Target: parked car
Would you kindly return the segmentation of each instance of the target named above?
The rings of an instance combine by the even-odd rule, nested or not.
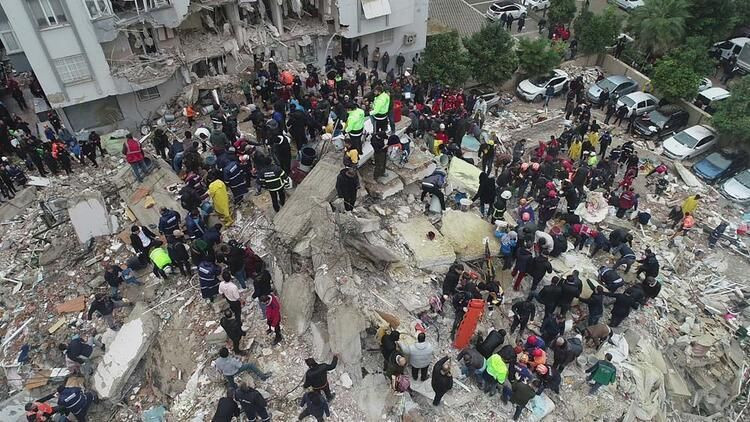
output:
[[[599,97],[602,91],[606,89],[609,90],[610,98],[618,98],[621,96],[637,91],[639,87],[638,83],[630,77],[619,75],[612,75],[601,80],[590,86],[587,91],[588,100],[592,103],[599,104]]]
[[[517,94],[528,101],[541,102],[548,86],[553,86],[555,91],[555,96],[567,89],[569,78],[568,74],[562,70],[558,69],[554,69],[552,74],[540,77],[532,78],[521,81],[517,87]]]
[[[626,116],[627,118],[634,113],[638,116],[655,109],[658,107],[659,101],[655,96],[641,91],[637,91],[620,97],[617,103],[617,109],[623,105],[627,106],[629,110]]]
[[[674,105],[665,105],[643,115],[636,120],[634,124],[634,132],[638,135],[647,139],[655,138],[662,139],[680,130],[687,125],[689,118],[689,114],[685,111]]]
[[[731,93],[720,87],[713,87],[702,91],[697,95],[694,101],[695,106],[702,109],[712,115],[716,108],[717,103],[731,96]]]
[[[635,9],[644,5],[644,0],[608,0],[609,3],[613,3],[624,10],[631,11]]]
[[[750,41],[750,38],[746,37],[737,37],[724,41],[715,43],[709,50],[709,54],[718,59],[727,59],[734,55],[738,55],[742,49],[743,46]]]
[[[748,163],[747,155],[745,153],[722,150],[714,152],[696,163],[692,167],[693,172],[699,177],[708,183],[712,184],[732,176],[742,169],[746,167]]]
[[[745,169],[726,181],[721,186],[720,190],[728,199],[742,204],[746,204],[750,203],[750,169]]]
[[[682,160],[695,157],[707,151],[715,145],[717,141],[717,136],[714,129],[705,125],[696,125],[675,134],[663,142],[663,154],[669,158],[677,160]]]
[[[487,111],[494,114],[498,112],[499,108],[503,106],[502,99],[498,91],[490,87],[483,85],[479,85],[468,88],[468,91],[472,94],[478,97],[481,97],[485,100],[486,104]]]
[[[500,1],[490,5],[486,13],[486,17],[492,21],[499,21],[501,16],[505,13],[511,16],[515,19],[518,19],[523,16],[525,18],[527,15],[527,10],[525,6],[508,1]]]
[[[537,11],[549,8],[550,4],[550,0],[522,0],[522,4],[533,11]]]

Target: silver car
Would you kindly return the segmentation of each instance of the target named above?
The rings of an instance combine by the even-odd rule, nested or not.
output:
[[[608,90],[611,98],[617,99],[622,96],[636,91],[639,89],[639,85],[636,81],[629,77],[620,75],[612,75],[601,80],[590,86],[586,93],[589,101],[594,104],[599,104],[599,99],[602,92],[606,89]]]

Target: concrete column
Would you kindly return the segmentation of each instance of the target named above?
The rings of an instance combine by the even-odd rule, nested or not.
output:
[[[283,18],[281,6],[279,5],[277,0],[269,0],[271,11],[274,26],[276,27],[280,35],[283,35],[284,32],[283,27]]]

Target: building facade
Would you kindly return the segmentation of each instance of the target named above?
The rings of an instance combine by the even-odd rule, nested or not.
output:
[[[425,47],[428,0],[71,0],[0,0],[0,39],[11,62],[18,71],[34,71],[52,108],[57,110],[67,125],[75,131],[95,128],[106,131],[118,128],[135,129],[143,123],[159,116],[165,104],[180,93],[185,86],[214,75],[240,73],[253,63],[253,54],[263,52],[268,56],[273,52],[281,62],[292,61],[319,64],[340,48],[342,39],[360,39],[361,45],[379,46],[394,58],[399,52],[409,57]]]

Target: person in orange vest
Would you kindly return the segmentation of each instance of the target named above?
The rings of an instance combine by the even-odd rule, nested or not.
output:
[[[143,178],[148,173],[148,168],[145,162],[145,157],[139,141],[135,139],[131,133],[128,133],[126,141],[123,145],[122,152],[127,162],[131,165],[136,179],[139,183],[143,182]]]
[[[55,139],[51,145],[51,153],[53,158],[61,164],[59,165],[63,168],[67,175],[71,175],[72,171],[70,156],[66,148],[64,143],[58,139]]]
[[[197,115],[197,113],[194,109],[192,105],[193,104],[188,104],[185,108],[185,109],[184,113],[187,119],[190,128],[193,124]]]
[[[54,397],[55,394],[53,393],[38,400],[25,405],[25,410],[26,420],[30,422],[46,422],[52,420],[52,415],[57,412],[53,407],[45,402]]]

